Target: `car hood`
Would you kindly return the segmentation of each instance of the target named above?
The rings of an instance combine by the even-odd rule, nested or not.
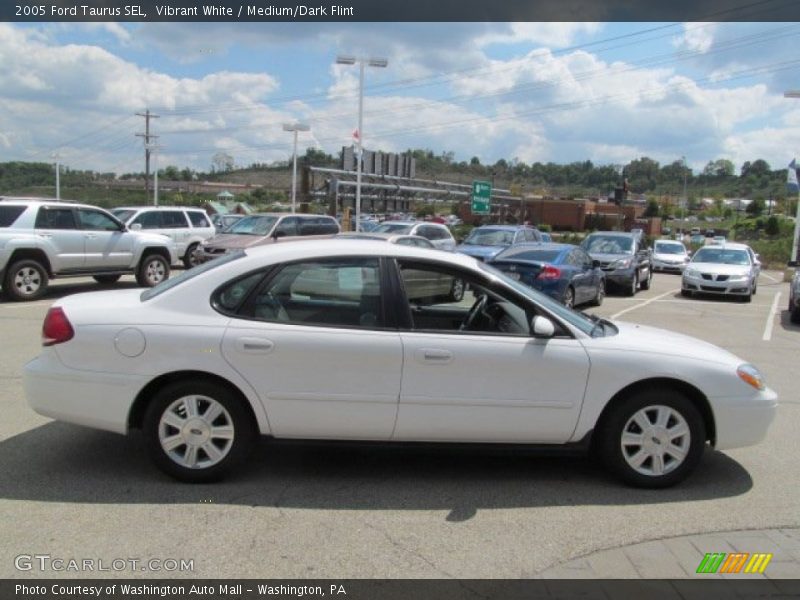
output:
[[[456,251],[467,255],[483,259],[492,258],[508,247],[507,245],[497,246],[482,245],[462,244],[456,247]]]
[[[688,264],[687,268],[694,269],[704,273],[711,273],[719,275],[745,275],[751,273],[751,267],[747,265],[728,265],[716,263],[710,263],[694,262]]]
[[[700,362],[712,362],[721,364],[738,365],[746,362],[730,352],[708,342],[686,335],[663,329],[621,321],[613,321],[619,331],[617,335],[604,338],[595,338],[602,342],[596,345],[609,349],[629,351],[639,354],[656,354],[681,357],[696,360]]]
[[[211,238],[203,244],[206,247],[216,247],[230,249],[235,249],[246,248],[263,244],[272,239],[268,236],[241,234],[222,233]]]

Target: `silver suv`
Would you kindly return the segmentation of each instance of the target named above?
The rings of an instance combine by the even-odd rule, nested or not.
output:
[[[134,273],[140,286],[151,287],[169,277],[170,265],[177,260],[175,244],[165,236],[128,231],[127,227],[106,211],[94,206],[46,199],[0,198],[0,284],[7,298],[19,301],[37,299],[45,293],[50,279],[75,276],[91,276],[102,285],[114,283],[124,274]]]
[[[198,250],[202,242],[214,236],[217,231],[202,208],[180,207],[151,207],[121,207],[111,210],[112,214],[128,226],[131,231],[145,230],[149,233],[155,233],[165,235],[175,242],[178,256],[187,270],[198,263]]]

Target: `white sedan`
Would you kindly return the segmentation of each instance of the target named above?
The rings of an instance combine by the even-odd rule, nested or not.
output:
[[[463,255],[361,240],[327,240],[286,243],[236,252],[193,269],[148,290],[123,290],[74,295],[55,302],[43,325],[43,352],[25,367],[24,382],[28,402],[38,413],[61,420],[124,434],[142,428],[154,462],[167,473],[186,482],[216,480],[244,459],[259,434],[278,438],[523,444],[598,452],[609,469],[630,485],[661,488],[680,482],[696,467],[708,442],[720,450],[759,443],[776,413],[777,398],[756,368],[712,344],[667,331],[584,316],[511,279],[491,267]],[[447,277],[466,283],[466,292],[458,302],[449,294],[433,294],[427,282]]]

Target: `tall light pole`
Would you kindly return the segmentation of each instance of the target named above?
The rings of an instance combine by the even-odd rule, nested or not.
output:
[[[283,124],[283,131],[293,132],[293,163],[292,186],[292,213],[296,213],[296,194],[297,172],[297,148],[298,132],[302,131],[304,132],[310,130],[310,126],[306,124],[296,122],[292,124]]]
[[[359,64],[359,101],[358,106],[357,169],[356,196],[355,200],[356,218],[355,231],[360,231],[361,196],[361,187],[363,152],[363,94],[365,66],[380,68],[384,68],[388,66],[388,60],[384,58],[358,58],[351,56],[337,56],[336,64],[350,65]]]
[[[796,210],[792,249],[792,253],[790,257],[790,261],[798,261],[798,247],[800,244],[800,191],[798,191],[798,200]],[[784,97],[789,98],[800,98],[800,90],[791,90],[784,93]]]
[[[688,207],[687,181],[687,169],[686,160],[685,156],[682,156],[683,169],[684,173],[683,190],[683,197],[682,214],[685,218],[685,208]],[[681,223],[685,227],[685,223]],[[686,219],[682,219],[683,222]]]
[[[56,200],[60,200],[60,154],[55,153],[51,155],[55,162],[56,187]]]

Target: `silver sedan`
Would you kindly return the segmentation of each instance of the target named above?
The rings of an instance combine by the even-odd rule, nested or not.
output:
[[[698,250],[684,270],[682,278],[682,295],[691,296],[697,293],[735,296],[740,298],[745,302],[749,302],[757,290],[758,268],[753,259],[753,255],[746,244],[728,244],[707,246]]]

